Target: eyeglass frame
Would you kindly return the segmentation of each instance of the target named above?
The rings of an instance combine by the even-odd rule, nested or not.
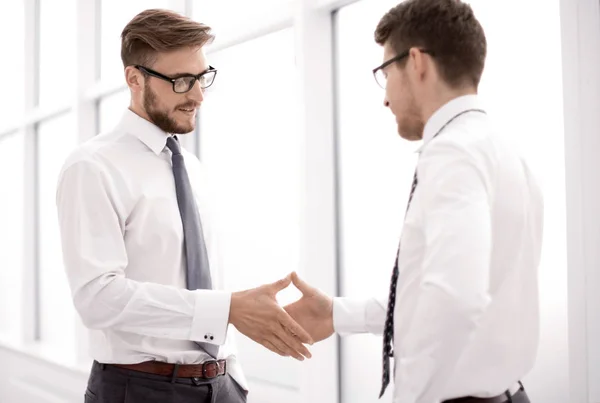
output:
[[[209,65],[207,70],[197,75],[189,74],[182,74],[175,77],[170,77],[165,75],[143,66],[139,65],[134,65],[133,67],[141,71],[141,72],[149,75],[172,83],[173,92],[179,94],[183,94],[188,92],[192,90],[196,82],[200,80],[201,77],[209,73],[215,73],[212,81],[209,86],[204,87],[200,86],[203,89],[209,88],[214,82],[216,78],[217,70],[213,67]],[[190,77],[194,78],[194,80],[186,91],[182,92],[177,92],[175,89],[175,81],[186,77]]]
[[[378,71],[382,70],[393,63],[400,61],[406,57],[410,54],[410,48],[396,56],[384,62],[379,66],[373,69],[372,73],[376,82],[380,87],[385,89],[385,87],[381,85],[377,79],[377,75]],[[425,53],[431,56],[435,56],[433,52],[426,49],[417,48],[421,53]],[[387,78],[386,81],[387,83]]]

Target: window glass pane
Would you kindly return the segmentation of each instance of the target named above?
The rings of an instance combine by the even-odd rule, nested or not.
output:
[[[38,152],[39,160],[38,173],[39,195],[39,224],[40,238],[39,265],[41,340],[64,358],[64,354],[75,353],[74,342],[74,326],[76,315],[73,307],[70,290],[64,270],[55,198],[58,176],[65,160],[77,143],[74,114],[68,113],[42,123],[38,126]]]
[[[216,36],[215,45],[222,41],[226,41],[232,37],[261,27],[267,25],[273,21],[280,21],[286,18],[291,18],[294,2],[294,0],[257,0],[253,1],[241,0],[225,0],[215,1],[195,0],[193,8],[193,17],[197,20],[210,26]]]
[[[3,94],[0,98],[0,109],[3,119],[0,119],[0,130],[17,122],[22,115],[24,108],[24,13],[24,6],[23,1],[10,1],[2,5],[3,9],[0,15],[0,38],[3,38],[2,42],[3,52],[6,55],[10,55],[10,63],[6,62],[0,64],[0,77],[4,78],[2,81]],[[4,40],[4,38],[15,38],[15,40]]]
[[[394,116],[383,106],[384,92],[377,84],[371,71],[383,61],[383,50],[373,41],[373,31],[379,18],[397,2],[362,1],[339,10],[337,25],[338,77],[339,170],[341,221],[341,291],[343,296],[368,297],[387,294],[398,241],[417,156],[414,152],[418,145],[403,140],[398,136]],[[368,334],[342,338],[342,401],[350,403],[376,402],[381,373],[381,337]],[[392,402],[389,390],[380,401]],[[367,276],[365,268],[370,268]]]
[[[120,120],[126,108],[128,108],[130,101],[130,90],[125,90],[103,98],[98,102],[99,114],[99,120],[100,124],[99,128],[101,133],[112,129]]]
[[[23,185],[24,179],[24,141],[21,132],[0,137],[0,188],[2,192],[0,199],[0,260],[2,267],[0,271],[0,334],[14,336],[20,334],[21,320],[21,298],[24,244],[23,232],[24,216],[23,206],[24,202],[24,190]]]
[[[75,100],[76,80],[76,0],[64,0],[59,2],[45,1],[39,1],[40,12],[39,51],[39,75],[40,79],[39,98],[39,105],[44,107],[64,104]]]
[[[219,70],[215,83],[209,90],[201,109],[200,147],[202,160],[210,172],[212,182],[219,197],[219,224],[225,234],[223,253],[226,270],[225,276],[228,289],[248,289],[279,279],[296,269],[299,239],[299,184],[298,125],[294,124],[296,107],[296,88],[292,30],[283,30],[210,55],[209,63]],[[247,373],[253,373],[252,378],[296,388],[298,373],[292,360],[282,358],[244,337],[238,337],[241,360]],[[269,66],[269,77],[258,84],[248,79],[248,63],[239,64],[238,60],[260,60],[260,64]]]
[[[486,32],[489,46],[486,68],[480,87],[480,96],[498,127],[528,158],[544,189],[546,203],[544,241],[540,274],[542,332],[538,363],[527,379],[529,392],[539,401],[556,400],[554,391],[567,401],[568,357],[566,310],[566,250],[564,173],[559,3],[553,0],[540,9],[536,2],[519,2],[519,18],[513,18],[515,3],[510,1],[492,5],[484,0],[470,1]],[[379,20],[398,1],[378,0],[364,0],[341,9],[337,16],[338,101],[340,181],[342,293],[347,296],[387,296],[390,277],[417,155],[413,152],[419,144],[404,142],[397,134],[394,116],[383,105],[384,91],[378,88],[370,70],[382,62],[383,51],[373,40],[373,32]],[[371,371],[381,365],[381,337],[354,336],[342,338],[342,386],[344,402],[378,402],[376,394],[380,387],[380,370]],[[526,36],[536,47],[515,48],[514,43]],[[531,29],[531,19],[539,22],[534,33]],[[501,21],[512,21],[510,33]],[[549,382],[556,386],[556,391],[545,388]],[[525,67],[513,60],[529,60]],[[389,391],[383,400],[392,401]],[[374,268],[365,276],[365,267]]]
[[[100,76],[103,81],[114,82],[124,82],[124,71],[121,59],[121,33],[128,22],[140,12],[147,9],[158,8],[168,8],[169,0],[129,0],[125,1],[113,0],[99,0],[101,9],[101,67]]]

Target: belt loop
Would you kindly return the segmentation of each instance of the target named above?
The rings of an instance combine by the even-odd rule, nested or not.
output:
[[[175,383],[175,379],[176,380],[179,367],[179,364],[174,364],[174,367],[172,375],[171,383]]]
[[[106,364],[105,363],[101,363],[100,366],[103,372],[106,368]]]
[[[510,392],[510,390],[506,390],[505,395],[506,395],[508,399],[507,401],[508,403],[512,403],[512,396]]]
[[[523,391],[524,391],[524,387],[521,381],[519,379],[518,383],[520,386],[520,390]]]

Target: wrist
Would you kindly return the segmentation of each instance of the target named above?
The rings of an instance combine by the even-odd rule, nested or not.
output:
[[[240,310],[243,306],[243,302],[245,291],[240,291],[238,292],[233,292],[231,295],[231,300],[230,307],[229,318],[228,322],[233,325],[236,325]]]
[[[328,304],[328,313],[327,322],[329,329],[328,329],[331,333],[331,334],[335,333],[334,316],[334,298],[330,297],[328,299],[329,306]]]
[[[233,324],[235,327],[236,318],[235,313],[236,315],[238,305],[239,303],[239,296],[240,292],[233,292],[231,295],[231,299],[228,323]]]

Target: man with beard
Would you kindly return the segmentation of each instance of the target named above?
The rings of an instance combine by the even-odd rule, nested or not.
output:
[[[387,298],[362,300],[329,297],[293,275],[293,282],[305,294],[302,299],[285,308],[317,341],[331,336],[335,331],[341,334],[370,333],[383,334],[381,396],[394,379],[393,403],[525,403],[529,400],[520,380],[532,369],[536,358],[539,329],[537,269],[540,261],[542,239],[543,205],[541,192],[525,161],[496,129],[477,95],[486,56],[486,37],[470,6],[459,0],[406,0],[390,10],[380,21],[375,31],[375,40],[383,49],[383,63],[373,70],[377,83],[385,90],[384,103],[396,118],[399,136],[410,141],[421,140],[420,154],[410,193],[405,220]],[[365,275],[375,268],[365,267]]]
[[[147,10],[136,16],[123,30],[121,55],[132,102],[115,129],[80,145],[67,159],[60,174],[57,193],[57,204],[65,265],[75,306],[83,322],[90,330],[90,351],[94,361],[85,395],[87,402],[107,403],[116,402],[213,402],[228,403],[246,401],[246,380],[236,358],[227,325],[232,324],[242,333],[276,353],[301,360],[311,355],[303,343],[312,344],[310,337],[276,302],[275,294],[290,284],[290,277],[247,291],[231,293],[219,289],[219,263],[215,235],[217,223],[212,213],[206,176],[197,158],[180,147],[178,136],[194,131],[197,109],[202,105],[204,92],[214,81],[218,71],[207,63],[204,48],[213,39],[209,27],[172,12],[163,10]]]

